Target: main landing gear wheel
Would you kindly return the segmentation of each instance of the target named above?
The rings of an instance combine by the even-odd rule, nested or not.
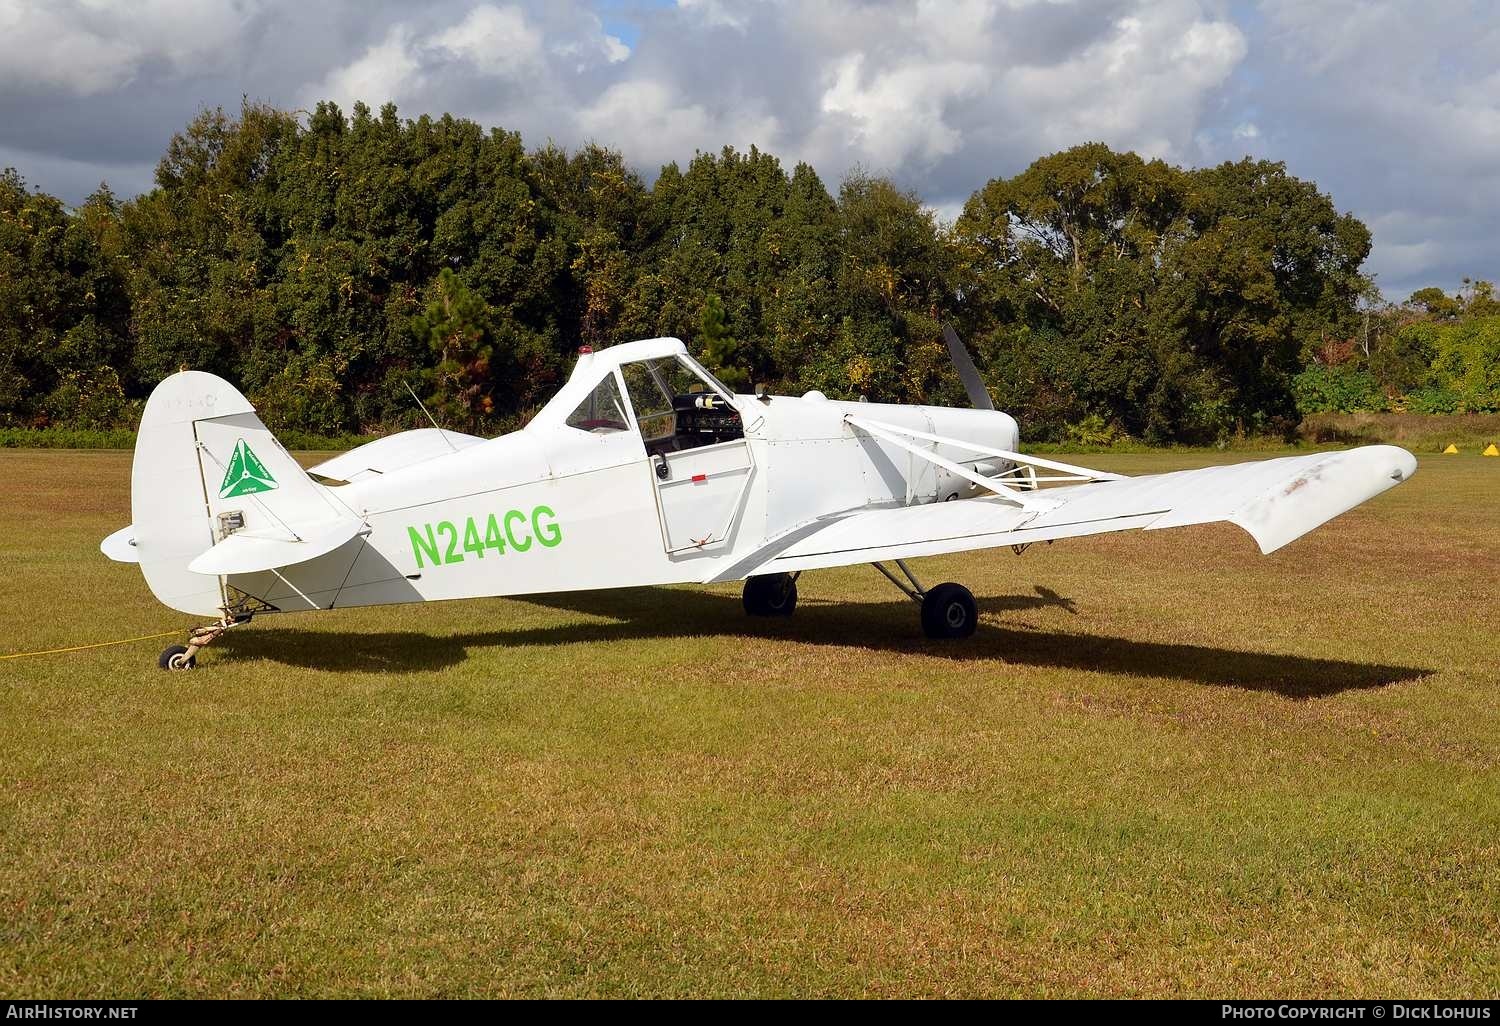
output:
[[[880,562],[870,564],[920,608],[920,617],[923,630],[927,637],[935,639],[952,639],[965,638],[974,634],[978,623],[977,605],[971,592],[964,586],[949,581],[926,590],[903,560],[898,559],[893,561],[902,573],[900,578]]]
[[[161,669],[170,670],[190,670],[196,667],[196,656],[189,653],[188,647],[180,645],[174,645],[166,648],[159,656],[158,664]]]
[[[797,603],[796,577],[790,574],[779,573],[746,578],[743,592],[743,603],[746,613],[753,616],[791,616]]]
[[[977,605],[971,592],[962,585],[950,582],[940,584],[927,591],[921,601],[921,624],[927,637],[937,639],[950,639],[970,637],[977,627]]]

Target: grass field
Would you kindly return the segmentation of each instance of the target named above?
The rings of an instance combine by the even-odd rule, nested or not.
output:
[[[1299,428],[1299,436],[1305,443],[1336,443],[1345,445],[1383,443],[1400,445],[1418,455],[1439,454],[1450,444],[1456,445],[1462,452],[1479,453],[1492,443],[1500,443],[1500,414],[1467,414],[1425,415],[1413,413],[1356,413],[1352,414],[1316,414],[1305,417]]]
[[[793,621],[748,621],[735,586],[488,601],[264,618],[204,653],[196,673],[167,675],[154,667],[164,640],[0,664],[0,996],[167,995],[1500,995],[1500,458],[1424,458],[1415,479],[1268,558],[1231,526],[1106,537],[916,563],[924,581],[963,580],[980,596],[983,625],[967,643],[926,642],[910,605],[868,567],[804,575]],[[0,452],[0,653],[174,630],[191,622],[156,605],[134,569],[105,561],[96,542],[128,520],[128,453]],[[1202,463],[1206,457],[1115,455],[1095,461],[1130,474]]]

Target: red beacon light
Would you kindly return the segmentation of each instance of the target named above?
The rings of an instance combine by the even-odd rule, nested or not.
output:
[[[593,353],[593,347],[589,345],[580,345],[577,351],[579,355],[588,355]]]

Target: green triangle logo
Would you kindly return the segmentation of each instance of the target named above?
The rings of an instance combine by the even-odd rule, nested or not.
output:
[[[242,438],[237,443],[219,491],[221,498],[229,498],[273,490],[278,487],[275,479]]]

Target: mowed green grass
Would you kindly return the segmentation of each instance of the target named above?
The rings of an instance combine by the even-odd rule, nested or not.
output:
[[[1120,535],[916,562],[924,581],[962,580],[980,596],[983,625],[966,643],[925,641],[912,606],[868,567],[806,574],[793,621],[749,621],[731,585],[265,617],[206,652],[194,674],[157,671],[158,641],[0,664],[0,995],[1302,995],[1497,996],[1500,975],[1500,459],[1428,458],[1410,482],[1267,558],[1232,526]],[[97,540],[128,521],[128,453],[0,452],[0,651],[34,650],[186,627],[192,620],[157,606],[134,569],[105,561]],[[1148,473],[1207,461],[1208,456],[1100,456],[1109,469]]]

